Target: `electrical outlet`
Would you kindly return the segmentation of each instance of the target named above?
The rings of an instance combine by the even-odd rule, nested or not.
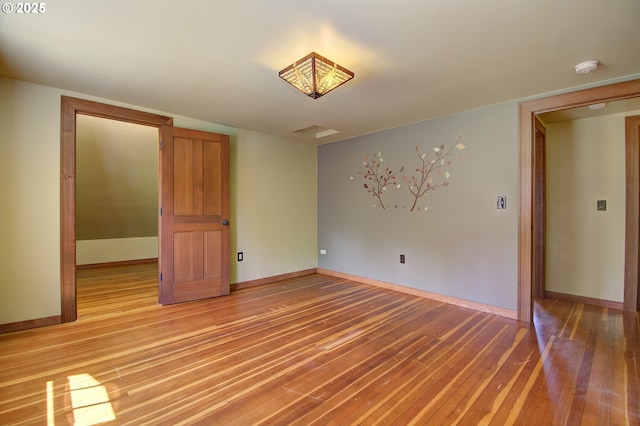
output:
[[[400,263],[403,264],[405,263],[405,256],[406,255],[402,254],[400,256]]]
[[[327,254],[327,250],[325,249],[320,249],[320,253],[321,255],[325,255]]]
[[[237,255],[237,261],[239,262],[243,261],[243,252],[238,252]]]
[[[607,207],[607,204],[606,200],[597,200],[597,211],[606,211]]]

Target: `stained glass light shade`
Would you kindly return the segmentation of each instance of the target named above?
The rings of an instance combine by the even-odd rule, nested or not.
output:
[[[316,99],[327,93],[348,81],[354,77],[354,73],[314,52],[313,52],[279,72],[279,76],[299,90],[312,98]]]

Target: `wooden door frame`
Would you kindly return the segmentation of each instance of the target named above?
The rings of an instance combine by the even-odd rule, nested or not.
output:
[[[60,191],[61,250],[60,254],[61,270],[61,322],[71,322],[77,320],[76,283],[76,234],[75,225],[76,203],[76,115],[81,114],[159,128],[159,144],[161,136],[160,129],[164,126],[173,126],[173,118],[76,98],[61,96],[61,146]]]
[[[532,270],[532,295],[533,299],[544,298],[546,287],[546,174],[546,129],[543,123],[535,116],[534,121],[533,137],[536,142],[534,145],[534,157],[533,194],[534,200],[533,209],[533,244],[534,250],[532,254],[533,269]],[[539,139],[535,136],[538,131],[542,136],[542,143],[538,146]],[[537,252],[538,257],[534,256]]]
[[[533,288],[532,284],[533,262],[533,236],[534,188],[534,148],[535,134],[534,119],[537,114],[583,106],[591,104],[640,97],[640,79],[543,98],[525,102],[519,104],[519,135],[520,163],[519,167],[520,185],[518,244],[518,293],[517,320],[528,322],[533,322]],[[638,233],[638,207],[639,203],[638,186],[638,166],[633,173],[627,166],[627,184],[625,229],[625,299],[623,304],[625,310],[636,311],[638,304],[638,256],[640,252]],[[636,155],[634,162],[640,161]]]
[[[640,115],[625,117],[625,162],[626,178],[625,236],[625,265],[624,310],[631,311],[640,310],[640,289],[630,284],[638,282],[639,274],[639,263],[640,227],[639,223],[640,213],[640,131]]]

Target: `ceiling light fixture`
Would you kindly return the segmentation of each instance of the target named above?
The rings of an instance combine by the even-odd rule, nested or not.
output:
[[[314,52],[313,52],[303,58],[295,62],[279,72],[279,76],[299,90],[312,98],[316,99],[345,83],[354,77],[354,73]]]
[[[575,72],[578,74],[587,74],[594,71],[598,68],[599,64],[599,60],[588,60],[575,65]]]

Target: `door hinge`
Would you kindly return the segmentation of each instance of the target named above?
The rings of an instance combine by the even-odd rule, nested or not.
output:
[[[160,141],[159,146],[160,151],[164,150],[163,149],[163,143],[161,142]]]
[[[160,209],[160,216],[162,216],[162,206]]]
[[[160,281],[163,281],[163,275],[164,274],[160,273]]]

